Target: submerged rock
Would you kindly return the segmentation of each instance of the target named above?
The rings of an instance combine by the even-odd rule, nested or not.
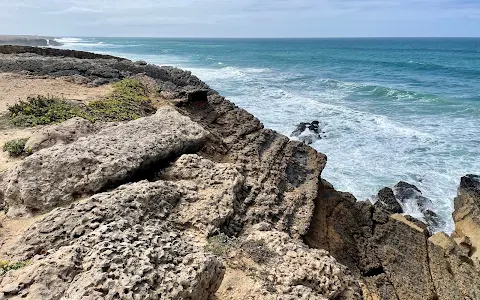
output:
[[[319,123],[319,121],[313,121],[310,123],[300,123],[292,133],[291,136],[297,138],[301,141],[307,144],[311,144],[315,142],[317,140],[322,138],[322,133]]]
[[[375,204],[376,207],[384,209],[392,214],[400,213],[404,212],[402,207],[396,198],[392,189],[387,187],[378,192],[377,197],[377,201]]]

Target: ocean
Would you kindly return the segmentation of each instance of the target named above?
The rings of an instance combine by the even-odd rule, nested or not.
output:
[[[435,210],[447,223],[441,230],[448,232],[453,230],[452,212],[454,199],[461,175],[480,172],[480,39],[461,38],[295,39],[167,39],[145,38],[67,38],[59,40],[65,43],[65,48],[105,53],[161,65],[170,65],[189,70],[230,100],[258,117],[266,126],[288,136],[298,123],[318,120],[325,131],[325,137],[311,145],[328,156],[328,164],[322,176],[340,190],[351,192],[360,200],[370,199],[383,187],[392,186],[401,180],[414,184],[420,188],[425,196],[433,201]],[[406,212],[416,217],[422,217],[420,212],[410,205]]]

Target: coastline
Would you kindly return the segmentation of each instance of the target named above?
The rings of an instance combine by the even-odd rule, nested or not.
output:
[[[125,222],[134,226],[136,222],[145,222],[144,229],[151,222],[170,232],[194,256],[204,272],[197,272],[194,282],[208,282],[187,287],[187,292],[203,300],[219,291],[225,296],[229,290],[221,279],[239,273],[256,287],[250,294],[254,299],[302,294],[316,299],[342,297],[346,299],[375,299],[425,299],[432,297],[447,299],[468,295],[473,298],[480,295],[475,283],[478,278],[478,256],[469,246],[465,236],[477,242],[478,236],[468,235],[479,209],[475,192],[475,179],[464,179],[457,209],[468,204],[472,209],[457,215],[457,221],[464,220],[466,225],[456,235],[457,241],[443,233],[432,235],[423,223],[411,218],[389,212],[387,208],[374,206],[367,202],[357,202],[352,195],[338,191],[321,177],[327,157],[306,145],[264,128],[257,118],[231,103],[189,72],[92,54],[60,50],[44,51],[25,58],[11,53],[29,52],[30,48],[14,47],[0,58],[0,72],[27,72],[32,76],[74,80],[95,86],[107,85],[137,74],[145,74],[155,80],[161,101],[156,115],[121,124],[116,127],[88,133],[85,137],[35,153],[19,162],[17,166],[2,174],[2,199],[9,204],[9,212],[48,213],[44,219],[24,233],[18,243],[12,245],[9,256],[15,258],[32,258],[32,264],[1,279],[9,284],[0,292],[18,294],[21,289],[13,289],[22,274],[35,274],[30,272],[53,272],[43,262],[60,262],[59,254],[73,254],[66,244],[81,246],[82,241],[99,246],[93,237],[95,233],[108,241],[111,234],[78,223],[69,214],[81,216],[93,202],[100,211],[111,210],[119,214],[120,219],[115,219],[115,215],[101,215],[100,223]],[[102,158],[110,156],[120,160],[131,174],[95,173],[94,182],[104,182],[103,186],[89,182],[97,163],[78,160],[90,146],[106,166],[114,166],[113,162]],[[223,246],[225,253],[216,254],[228,263],[205,253],[199,245],[211,243],[210,237],[224,234],[227,245],[234,237],[243,246]],[[82,259],[92,260],[96,274],[127,272],[130,280],[149,285],[119,266],[102,271],[101,251],[91,256],[81,253]],[[113,152],[100,146],[107,142],[124,148],[133,143],[139,147],[138,157],[127,152]],[[126,206],[132,194],[136,208],[147,215],[146,220],[136,218],[135,210],[122,213],[116,202]],[[73,183],[60,165],[58,158],[64,156],[82,183]],[[142,246],[139,251],[158,251],[159,247],[171,255],[177,255],[161,244],[173,242],[168,240]],[[102,282],[89,282],[88,273],[83,267],[78,267],[81,281],[75,276],[77,287],[87,283],[102,287]],[[46,228],[59,228],[59,221],[76,235],[68,236],[56,230],[45,235],[42,230]],[[162,210],[174,209],[167,219],[148,214],[143,205],[163,216]],[[167,196],[165,208],[157,207],[155,190]],[[41,289],[42,277],[31,277],[35,284],[22,291]],[[112,240],[114,259],[126,259]],[[181,273],[193,263],[177,262],[177,272]],[[135,254],[130,259],[145,266],[151,264]],[[229,281],[238,296],[247,289]],[[73,288],[68,282],[59,282],[61,293]],[[118,239],[127,240],[114,225],[111,229]],[[141,235],[150,238],[157,234],[137,228]],[[52,247],[51,253],[37,254],[44,247]],[[87,215],[87,224],[100,215]],[[174,289],[165,291],[169,295],[181,295]],[[131,164],[122,159],[127,156],[138,163]],[[161,172],[160,177],[149,177],[152,171]],[[138,137],[129,136],[127,132],[143,133]],[[155,170],[145,169],[145,162],[150,163]],[[143,191],[145,200],[134,197]],[[60,205],[65,208],[49,212],[53,208]],[[304,274],[299,269],[306,268],[311,274]],[[156,289],[165,288],[166,279]],[[80,202],[71,195],[82,195]],[[230,259],[237,254],[242,261]],[[181,141],[181,147],[169,135]],[[321,265],[320,271],[315,266],[319,260]],[[40,61],[45,68],[35,67]],[[282,280],[270,280],[271,275]],[[75,291],[81,294],[92,290]],[[123,145],[121,135],[127,138]]]

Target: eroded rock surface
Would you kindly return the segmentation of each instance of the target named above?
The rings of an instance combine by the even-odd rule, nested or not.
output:
[[[95,132],[96,128],[93,123],[83,118],[75,117],[59,124],[44,127],[32,135],[26,143],[25,148],[33,152],[36,152],[42,149],[48,148],[58,144],[67,144],[75,141],[82,137],[86,136]]]
[[[236,106],[217,94],[212,94],[207,99],[197,98],[197,100],[178,104],[183,112],[210,132],[214,137],[199,154],[215,161],[229,162],[234,163],[241,169],[245,180],[242,190],[241,200],[235,207],[235,212],[221,230],[229,234],[236,234],[242,231],[246,227],[263,222],[271,223],[276,230],[288,232],[294,237],[299,237],[307,232],[314,207],[314,200],[317,194],[317,185],[322,171],[326,163],[326,156],[316,151],[303,143],[291,141],[286,137],[271,130],[264,129],[262,124],[253,116],[246,111]]]
[[[466,247],[468,250],[470,258],[471,256],[479,268],[480,266],[480,252],[477,250],[480,249],[480,176],[474,175],[468,175],[461,178],[458,194],[455,200],[455,209],[453,213],[453,217],[455,222],[455,230],[454,237],[456,237],[460,245]]]
[[[305,238],[306,243],[311,247],[328,250],[337,260],[354,272],[361,283],[364,295],[368,299],[457,299],[448,297],[454,294],[463,297],[459,299],[478,299],[477,278],[478,273],[470,259],[466,259],[465,255],[434,243],[435,239],[429,241],[430,235],[425,224],[410,217],[397,214],[391,215],[383,209],[379,209],[368,202],[359,202],[350,194],[337,191],[324,180],[320,186],[314,214],[310,229]],[[447,283],[444,275],[451,272],[452,264],[458,271],[451,274],[452,279]],[[451,294],[447,293],[448,287],[459,292]]]
[[[3,180],[3,198],[9,207],[8,214],[12,216],[30,214],[51,209],[57,206],[64,205],[83,195],[93,194],[111,186],[120,184],[136,177],[145,178],[149,176],[149,170],[168,159],[190,151],[195,151],[202,147],[208,134],[202,127],[181,115],[172,108],[164,106],[153,116],[136,120],[114,127],[105,129],[97,133],[63,146],[59,145],[33,154],[5,174]]]
[[[68,207],[54,210],[41,221],[30,228],[19,243],[12,250],[11,257],[13,261],[31,258],[30,264],[21,270],[7,273],[4,278],[0,278],[0,294],[9,299],[137,299],[206,299],[215,293],[221,282],[224,271],[222,263],[212,255],[204,253],[202,249],[193,245],[189,238],[181,234],[181,226],[174,221],[168,220],[183,199],[191,197],[192,192],[177,184],[160,181],[152,183],[145,181],[123,186],[111,192],[96,195],[86,200]]]

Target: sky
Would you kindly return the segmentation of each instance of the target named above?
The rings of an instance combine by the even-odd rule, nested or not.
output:
[[[44,35],[61,37],[80,36],[103,36],[128,37],[132,36],[153,37],[419,37],[457,37],[480,36],[480,0],[13,0],[0,0],[0,34],[21,34]]]

